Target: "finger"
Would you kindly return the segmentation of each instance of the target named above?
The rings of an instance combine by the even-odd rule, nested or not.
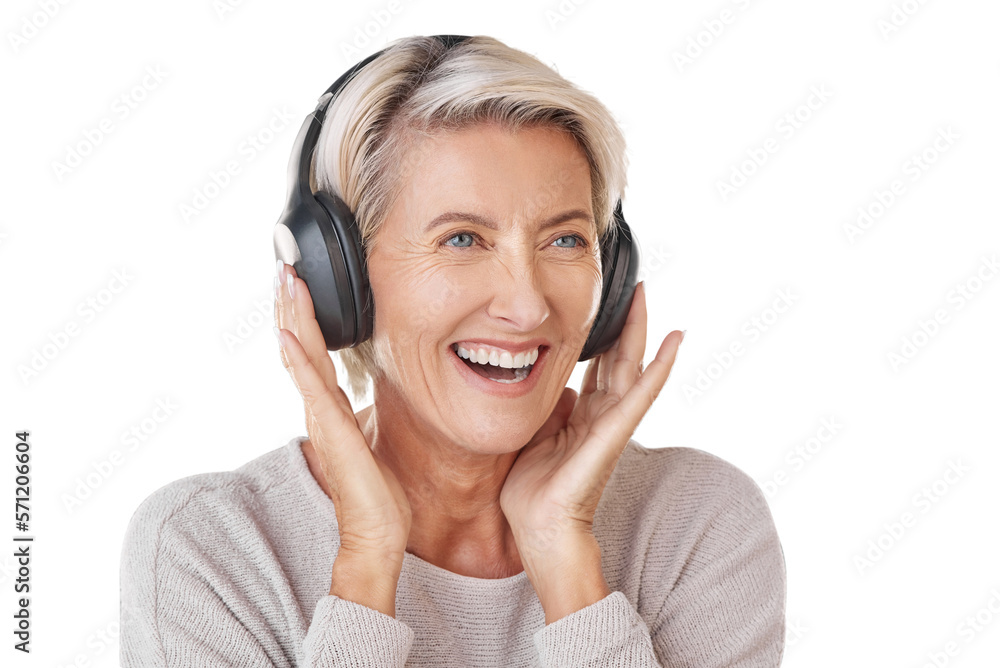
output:
[[[336,369],[331,358],[323,335],[315,316],[314,305],[307,286],[303,280],[297,277],[294,267],[285,264],[285,277],[283,289],[279,291],[282,295],[282,324],[277,325],[293,332],[305,351],[310,361],[319,373],[327,387],[333,388],[338,385]],[[294,291],[294,297],[290,296]]]
[[[284,305],[284,298],[285,290],[282,284],[283,279],[284,265],[279,261],[277,266],[278,272],[275,278],[275,295],[274,318],[274,330],[279,342],[279,357],[283,365],[287,368],[289,365],[285,355],[284,346],[280,344],[282,340],[279,331],[285,326]]]
[[[317,369],[327,386],[332,388],[338,385],[336,369],[327,347],[323,334],[315,315],[314,304],[307,286],[303,280],[292,275],[286,280],[293,282],[295,295],[292,308],[294,328],[297,337],[302,344],[312,363]]]
[[[619,402],[603,413],[594,426],[594,431],[616,442],[624,441],[630,437],[662,389],[671,371],[680,344],[683,338],[683,332],[674,330],[663,340],[655,358]]]
[[[293,267],[278,260],[277,264],[276,285],[275,316],[275,326],[281,330],[282,328],[292,330],[291,300],[287,285],[289,276],[294,276],[295,272]]]
[[[640,282],[636,289],[626,321],[619,339],[618,353],[612,367],[609,388],[609,392],[618,396],[623,396],[636,381],[639,376],[646,344],[647,315],[644,283]]]
[[[339,437],[331,439],[332,434],[323,432],[319,435],[325,443],[316,445],[331,457],[332,462],[339,472],[349,471],[352,461],[357,463],[357,456],[371,454],[366,441],[358,426],[356,418],[342,389],[335,385],[331,387],[326,384],[293,333],[286,329],[279,329],[279,339],[282,343],[285,365],[304,400],[307,416],[317,428],[329,429]]]
[[[609,387],[611,369],[619,347],[620,336],[610,348],[599,356],[597,375],[597,390],[603,392],[607,392]]]
[[[616,402],[601,414],[590,427],[590,434],[583,446],[573,455],[581,470],[588,472],[596,480],[605,480],[616,464],[625,446],[666,380],[674,361],[683,334],[676,330],[664,338],[656,357],[645,372],[620,401]]]
[[[597,388],[597,374],[599,362],[599,358],[592,358],[589,362],[581,385],[580,396],[584,396],[593,393]]]
[[[282,279],[283,281],[284,264],[278,261],[277,266],[278,271],[275,277],[275,298],[274,321],[274,326],[279,329],[283,327],[282,316],[283,318],[282,310],[283,290]]]

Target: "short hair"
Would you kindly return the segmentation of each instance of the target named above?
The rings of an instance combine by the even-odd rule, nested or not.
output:
[[[481,34],[450,48],[434,37],[409,37],[391,41],[382,54],[356,73],[342,88],[327,111],[313,160],[312,187],[340,197],[355,215],[366,259],[371,251],[378,228],[391,210],[408,170],[420,158],[408,151],[422,136],[493,122],[509,130],[541,126],[563,131],[574,137],[589,162],[596,235],[615,234],[614,209],[626,186],[627,158],[623,133],[608,109],[592,95],[574,85],[535,57]],[[357,346],[338,351],[354,395],[359,400],[387,363],[370,339]]]

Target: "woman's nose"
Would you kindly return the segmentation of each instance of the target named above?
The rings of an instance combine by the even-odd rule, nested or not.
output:
[[[493,298],[487,310],[491,317],[507,321],[516,327],[517,331],[530,332],[539,327],[549,315],[549,309],[545,293],[537,272],[530,264],[516,264],[510,263],[497,268],[491,275]]]

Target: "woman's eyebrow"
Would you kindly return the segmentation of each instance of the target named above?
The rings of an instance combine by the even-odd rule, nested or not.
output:
[[[494,230],[498,229],[496,222],[489,218],[469,212],[449,211],[436,216],[425,227],[426,232],[440,225],[462,221]],[[591,213],[582,209],[573,209],[554,215],[540,224],[539,229],[546,229],[570,220],[578,218],[594,224],[594,219]]]

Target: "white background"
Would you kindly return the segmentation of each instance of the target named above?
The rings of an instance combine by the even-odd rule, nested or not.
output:
[[[3,279],[1,496],[12,511],[15,431],[29,429],[32,448],[32,655],[13,651],[13,547],[0,549],[0,662],[9,666],[116,665],[120,542],[132,512],[153,490],[182,476],[236,467],[304,433],[301,401],[278,356],[272,327],[273,226],[283,204],[286,166],[295,131],[322,91],[352,63],[398,37],[416,34],[488,34],[535,55],[608,105],[626,131],[631,166],[624,212],[643,244],[650,313],[649,340],[658,342],[670,329],[688,329],[671,378],[635,437],[647,447],[689,446],[706,450],[740,466],[766,490],[788,562],[788,666],[903,665],[994,666],[1000,653],[1000,570],[997,392],[1000,279],[988,268],[1000,252],[997,207],[999,5],[985,0],[948,2],[755,0],[670,3],[667,8],[636,0],[479,3],[400,0],[393,14],[385,2],[111,2],[50,3],[12,0],[3,9],[0,258]],[[212,189],[211,173],[236,160],[241,170],[224,188]],[[206,191],[215,196],[187,221],[179,209]],[[294,118],[283,130],[268,132],[276,110]],[[163,422],[154,421],[158,400],[176,406]],[[77,150],[88,153],[68,172],[57,167]],[[5,516],[1,540],[12,547],[13,517]],[[861,206],[877,215],[852,233]],[[134,427],[144,434],[133,449],[121,437]],[[718,184],[739,183],[725,198]],[[978,632],[964,620],[980,614]]]

